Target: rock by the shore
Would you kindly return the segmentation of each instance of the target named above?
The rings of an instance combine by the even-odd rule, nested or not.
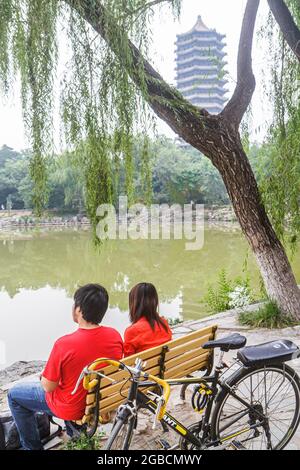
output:
[[[53,214],[44,215],[43,217],[36,217],[31,211],[17,210],[10,213],[0,214],[0,229],[15,229],[39,226],[44,227],[55,227],[90,226],[90,221],[87,216],[82,214],[72,215],[63,215],[61,216]],[[233,209],[231,205],[226,205],[222,206],[217,206],[205,207],[204,218],[209,221],[216,222],[234,222],[237,220]],[[169,219],[170,223],[174,221],[174,214],[172,210],[159,213],[159,219]],[[150,215],[146,209],[145,213],[141,213],[139,217],[140,224],[148,222]],[[203,217],[193,210],[193,220]],[[132,217],[128,212],[127,219],[130,223]]]
[[[25,377],[31,375],[38,373],[42,370],[46,361],[36,360],[34,361],[18,361],[14,363],[8,367],[4,369],[0,370],[0,387],[5,384],[16,381]]]
[[[0,229],[11,228],[17,229],[18,228],[26,227],[45,226],[45,227],[52,226],[57,227],[82,226],[89,226],[91,221],[85,216],[78,215],[72,216],[73,215],[63,216],[51,216],[37,217],[33,215],[22,215],[22,211],[18,211],[21,213],[15,213],[10,216],[2,217],[0,219]]]

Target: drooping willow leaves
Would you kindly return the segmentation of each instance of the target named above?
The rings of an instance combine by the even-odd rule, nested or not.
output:
[[[69,149],[75,152],[85,180],[85,195],[87,212],[95,227],[97,222],[96,211],[99,204],[113,201],[118,182],[119,161],[124,160],[126,169],[125,190],[130,202],[134,200],[132,143],[134,134],[137,130],[145,133],[145,142],[141,152],[145,200],[149,201],[151,190],[150,156],[147,150],[147,133],[152,121],[152,116],[143,99],[146,87],[138,91],[118,58],[106,44],[64,0],[1,0],[0,11],[0,79],[2,91],[6,93],[11,89],[16,77],[20,77],[24,119],[32,146],[31,173],[34,184],[33,202],[37,213],[41,213],[47,201],[47,161],[53,150],[53,115],[56,105],[56,97],[59,95],[62,136]],[[115,19],[116,27],[125,32],[147,58],[150,44],[150,28],[154,5],[171,7],[174,14],[178,16],[181,0],[102,0],[106,13]],[[126,42],[114,44],[118,49],[122,49],[121,57],[128,62],[132,58]],[[110,36],[114,37],[114,31],[109,31]],[[143,74],[142,67],[139,73]]]
[[[262,160],[261,178],[261,190],[264,202],[271,217],[274,226],[281,239],[295,248],[300,232],[300,95],[300,63],[285,41],[271,13],[262,35],[268,39],[269,45],[268,49],[271,78],[268,85],[268,90],[274,112],[273,121],[270,128],[267,142],[264,146],[265,153]],[[300,0],[290,0],[286,1],[298,26],[300,27]]]

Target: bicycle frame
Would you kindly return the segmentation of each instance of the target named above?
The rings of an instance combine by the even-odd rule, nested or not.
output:
[[[265,420],[265,416],[261,413],[253,406],[235,393],[226,383],[219,380],[222,368],[222,366],[217,366],[214,375],[201,378],[198,377],[166,380],[170,386],[175,385],[186,385],[203,383],[212,384],[212,393],[209,398],[207,405],[204,411],[202,420],[199,420],[199,430],[202,434],[201,441],[178,420],[167,411],[164,414],[162,422],[182,437],[189,443],[200,448],[204,441],[207,448],[220,446],[225,443],[228,445],[238,436],[264,425]],[[210,437],[210,418],[212,413],[213,403],[219,391],[218,387],[226,390],[229,394],[246,407],[245,412],[241,414],[226,425],[222,430],[223,431],[239,420],[243,416],[251,412],[260,419],[260,423],[247,426],[243,429],[237,432],[213,441],[209,441]],[[145,382],[139,383],[133,381],[129,391],[129,395],[126,403],[133,405],[134,395],[136,399],[137,408],[145,408],[155,415],[157,411],[158,406],[155,401],[148,396],[139,389],[143,387],[149,387],[158,385],[152,382]]]

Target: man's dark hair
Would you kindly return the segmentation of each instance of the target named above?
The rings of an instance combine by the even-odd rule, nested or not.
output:
[[[77,289],[74,295],[75,307],[79,307],[82,313],[83,318],[88,322],[94,324],[100,324],[107,310],[109,297],[107,292],[105,288],[98,284],[87,284]]]

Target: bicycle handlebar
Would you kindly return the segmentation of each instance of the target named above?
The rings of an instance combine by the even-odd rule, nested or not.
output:
[[[72,393],[73,395],[77,390],[80,382],[83,378],[83,387],[87,390],[91,390],[98,383],[97,379],[89,380],[89,376],[93,374],[97,373],[96,367],[100,364],[110,365],[118,369],[123,370],[127,370],[132,376],[136,373],[139,373],[144,379],[149,380],[156,383],[162,387],[163,391],[163,395],[161,399],[162,403],[159,411],[157,417],[158,420],[161,421],[166,411],[166,407],[170,396],[170,385],[166,381],[162,379],[147,373],[138,368],[128,366],[120,361],[104,358],[98,358],[89,365],[83,369],[83,370]]]

